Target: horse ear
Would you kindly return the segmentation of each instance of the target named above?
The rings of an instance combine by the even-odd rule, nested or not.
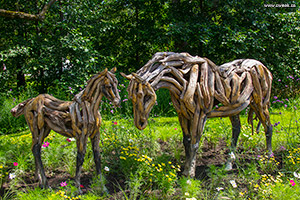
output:
[[[101,73],[101,74],[106,75],[106,74],[108,71],[108,69],[106,67]]]
[[[133,76],[132,74],[128,75],[127,75],[122,72],[120,74],[125,78],[129,80],[130,80],[134,77]]]
[[[146,81],[142,79],[142,77],[135,73],[132,73],[132,74],[138,82],[142,83]]]
[[[116,67],[112,68],[110,71],[111,73],[115,73],[117,69]]]

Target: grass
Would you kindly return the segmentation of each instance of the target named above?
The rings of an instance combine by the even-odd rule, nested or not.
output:
[[[238,145],[237,159],[234,166],[234,170],[228,172],[224,170],[224,164],[228,156],[231,137],[231,126],[229,118],[217,118],[208,120],[201,140],[197,162],[196,178],[192,179],[181,176],[181,172],[185,160],[181,129],[177,117],[158,117],[154,112],[150,118],[148,127],[142,131],[137,130],[133,124],[133,119],[125,115],[115,115],[111,120],[107,114],[101,129],[101,143],[100,141],[103,173],[106,178],[106,184],[110,193],[103,196],[99,186],[100,184],[95,174],[95,168],[90,144],[88,144],[82,175],[82,187],[84,194],[79,196],[73,182],[73,178],[75,174],[76,148],[75,141],[70,140],[52,131],[45,141],[46,146],[42,148],[42,159],[51,188],[46,190],[39,189],[34,178],[34,160],[30,149],[31,143],[31,133],[26,129],[14,129],[7,135],[0,135],[0,173],[1,199],[140,199],[282,199],[297,199],[300,195],[300,131],[299,124],[300,118],[298,109],[299,101],[295,100],[283,100],[279,102],[274,99],[270,110],[273,127],[273,143],[274,157],[267,159],[265,152],[265,138],[262,126],[259,134],[251,134],[251,128],[247,123],[247,115],[241,114],[241,121],[242,127]],[[112,109],[109,105],[105,104],[102,108]],[[115,114],[121,113],[118,109],[114,109]],[[128,105],[124,101],[123,110]],[[65,186],[60,185],[65,182]]]

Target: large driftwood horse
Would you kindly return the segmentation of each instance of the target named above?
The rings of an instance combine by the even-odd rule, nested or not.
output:
[[[101,169],[99,144],[100,136],[99,129],[101,122],[101,116],[99,112],[99,105],[103,96],[104,96],[116,105],[120,104],[120,98],[117,87],[118,82],[115,76],[116,67],[111,70],[112,71],[105,70],[93,76],[87,83],[86,88],[76,95],[72,101],[63,101],[47,94],[41,94],[34,98],[29,99],[19,104],[12,109],[11,112],[13,116],[17,117],[23,114],[32,133],[32,150],[35,160],[36,169],[35,174],[41,187],[43,188],[48,186],[41,158],[41,146],[44,140],[48,135],[51,129],[60,134],[67,137],[73,137],[76,139],[77,149],[77,158],[75,182],[80,191],[80,176],[86,150],[87,139],[90,138],[92,146],[97,175],[101,178]]]
[[[231,155],[234,154],[241,126],[240,122],[239,113],[249,105],[250,107],[248,121],[252,126],[253,131],[253,114],[254,112],[265,128],[266,140],[268,152],[272,153],[271,141],[272,131],[268,110],[272,79],[272,76],[268,69],[259,61],[251,59],[245,59],[235,60],[229,63],[217,66],[207,58],[194,57],[186,53],[161,52],[155,54],[142,68],[135,73],[129,75],[121,74],[125,77],[130,80],[128,88],[129,98],[132,99],[134,115],[134,122],[137,128],[143,130],[147,125],[147,121],[150,112],[156,100],[156,96],[155,91],[161,88],[167,88],[170,92],[172,102],[178,114],[183,134],[183,140],[186,156],[186,160],[183,175],[194,177],[195,175],[196,153],[199,146],[199,142],[207,118],[220,117],[225,117],[229,116],[232,124],[232,130]],[[228,170],[232,167],[232,160],[229,159],[227,165]]]

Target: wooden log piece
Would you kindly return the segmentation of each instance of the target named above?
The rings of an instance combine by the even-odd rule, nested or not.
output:
[[[193,113],[195,111],[196,105],[193,98],[194,96],[197,84],[198,77],[199,71],[199,66],[200,65],[197,64],[193,65],[191,70],[190,77],[188,84],[187,89],[183,97],[183,100],[186,105],[187,108]]]

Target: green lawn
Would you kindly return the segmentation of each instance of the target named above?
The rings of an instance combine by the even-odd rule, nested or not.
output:
[[[177,117],[158,117],[150,118],[148,127],[142,131],[137,130],[133,124],[133,119],[115,118],[111,120],[105,120],[101,128],[101,142],[102,166],[106,179],[106,185],[110,193],[103,196],[99,186],[99,182],[94,174],[94,165],[92,151],[88,143],[88,149],[83,167],[82,180],[84,194],[79,196],[73,182],[73,178],[75,174],[76,146],[74,141],[68,141],[64,137],[52,131],[45,141],[49,142],[49,146],[42,149],[42,158],[51,189],[43,190],[39,189],[34,178],[34,160],[30,149],[31,143],[31,135],[29,131],[0,136],[0,152],[1,194],[4,199],[154,199],[283,199],[297,199],[300,195],[300,150],[299,115],[293,104],[279,109],[271,109],[271,121],[274,125],[273,134],[273,143],[274,157],[267,159],[265,152],[265,138],[262,126],[259,134],[251,134],[251,128],[246,122],[246,114],[241,115],[242,128],[238,146],[238,154],[233,170],[229,172],[224,170],[224,163],[228,157],[231,134],[231,126],[228,118],[208,119],[201,141],[201,146],[199,150],[198,161],[195,180],[181,176],[181,172],[185,158],[181,130]],[[67,186],[62,187],[59,183],[66,182]]]

